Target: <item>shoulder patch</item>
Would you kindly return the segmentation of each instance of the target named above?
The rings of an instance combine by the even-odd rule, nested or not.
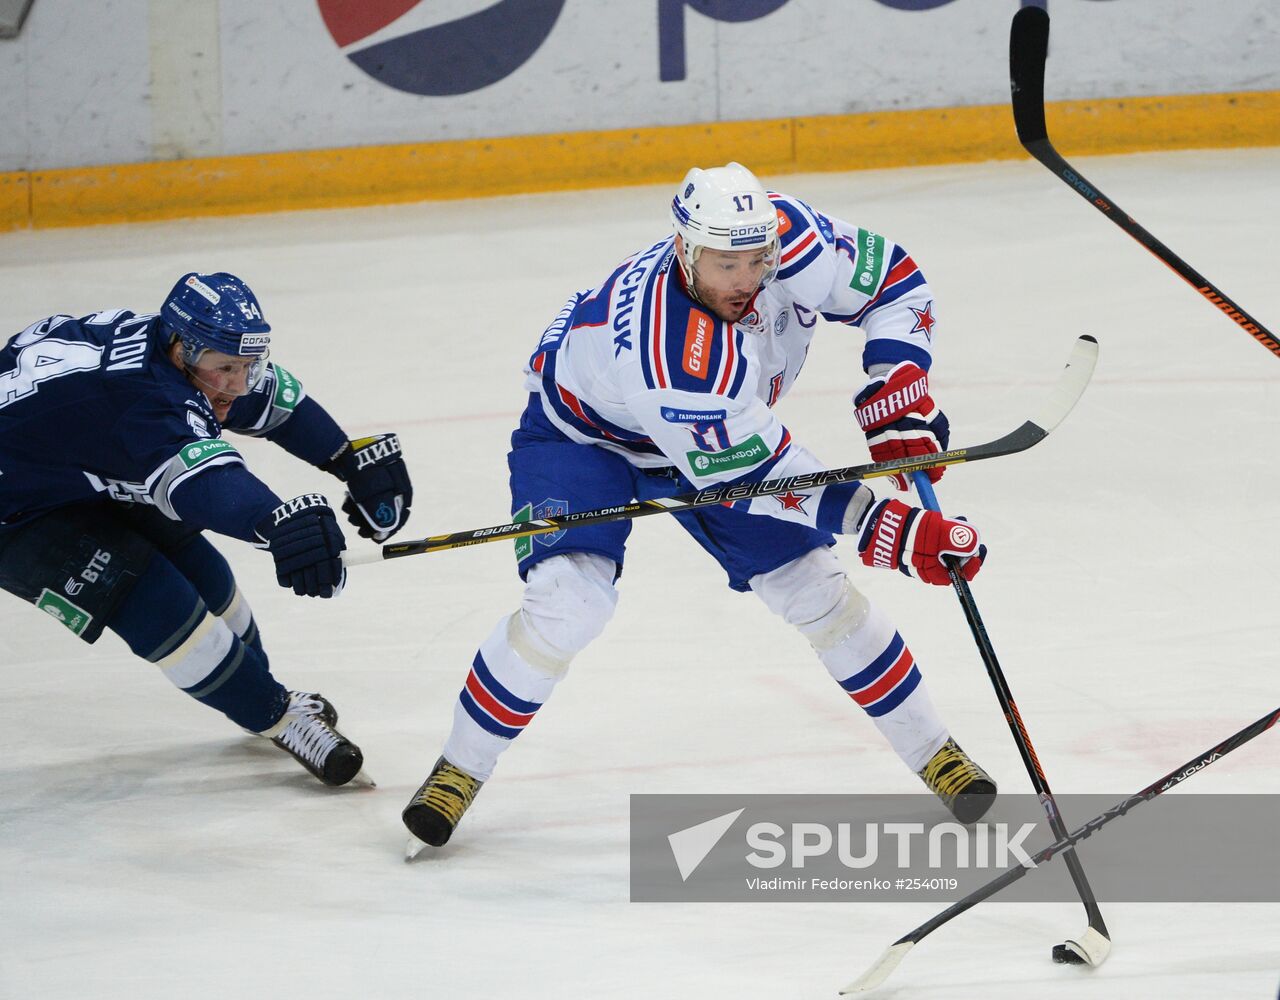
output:
[[[885,269],[885,241],[884,237],[864,229],[858,228],[856,243],[857,257],[855,262],[854,273],[849,283],[849,287],[864,294],[872,295],[879,285]]]
[[[235,453],[236,449],[230,442],[220,439],[212,439],[185,446],[179,453],[179,458],[186,469],[190,470],[214,458],[229,452]]]
[[[273,407],[290,411],[294,410],[301,397],[301,387],[299,381],[290,373],[279,365],[273,365],[276,379],[276,386],[273,401]]]

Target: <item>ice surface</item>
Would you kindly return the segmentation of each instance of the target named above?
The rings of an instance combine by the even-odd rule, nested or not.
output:
[[[437,756],[475,646],[520,594],[506,542],[353,569],[348,591],[334,604],[300,600],[275,585],[270,560],[239,542],[221,541],[258,616],[276,674],[289,686],[323,691],[364,750],[377,790],[325,790],[287,758],[180,695],[109,634],[92,649],[5,594],[0,599],[0,990],[2,998],[441,997],[832,998],[893,940],[941,908],[932,904],[641,905],[628,903],[628,794],[643,792],[897,792],[919,787],[790,628],[723,584],[719,569],[661,515],[636,522],[618,614],[501,765],[451,846],[406,866],[399,812]],[[951,417],[955,446],[1003,434],[1032,413],[1081,332],[1101,341],[1099,371],[1075,413],[1033,452],[949,471],[938,495],[978,523],[993,554],[974,591],[1054,791],[1129,794],[1276,706],[1280,692],[1280,624],[1275,611],[1280,363],[1043,168],[1033,162],[768,178],[772,185],[905,244],[938,295],[934,392]],[[505,445],[523,403],[520,366],[570,291],[600,281],[622,256],[662,235],[669,190],[651,188],[5,235],[0,238],[0,330],[9,335],[48,313],[154,307],[183,270],[233,270],[252,283],[276,332],[273,352],[353,434],[399,431],[418,491],[409,538],[507,521]],[[1273,997],[1280,979],[1280,905],[1111,905],[1098,885],[1116,950],[1100,971],[1051,965],[1049,948],[1085,925],[1078,904],[983,904],[921,943],[878,995],[929,998]],[[1079,159],[1082,173],[1263,322],[1280,331],[1278,149]],[[899,623],[955,736],[1011,791],[1030,787],[953,595],[859,567],[854,578]],[[866,460],[847,399],[859,382],[857,334],[827,327],[781,415],[797,439],[835,466]],[[1280,793],[1280,736],[1272,732],[1196,777],[1189,791]],[[250,466],[285,496],[338,486],[266,442],[243,441]],[[1195,865],[1221,864],[1209,842]]]

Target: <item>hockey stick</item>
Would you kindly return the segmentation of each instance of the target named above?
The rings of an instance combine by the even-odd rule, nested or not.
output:
[[[1272,333],[1133,219],[1074,169],[1054,148],[1047,135],[1044,104],[1044,77],[1048,46],[1050,18],[1046,10],[1038,7],[1021,7],[1013,17],[1010,42],[1010,70],[1013,113],[1019,141],[1030,154],[1170,268],[1272,353],[1280,358],[1280,344]]]
[[[1025,862],[1010,869],[894,942],[862,976],[842,989],[841,995],[869,991],[884,982],[914,945],[947,922],[1020,879],[1029,871],[1086,839],[1112,820],[1124,815],[1133,808],[1162,794],[1275,725],[1280,716],[1280,707],[1265,716],[1099,815],[1068,835],[1060,838]]]
[[[1021,452],[1039,443],[1067,416],[1087,386],[1096,363],[1098,345],[1094,338],[1087,335],[1077,338],[1066,366],[1035,417],[1002,437],[980,445],[917,457],[853,466],[777,479],[738,485],[716,484],[696,492],[579,512],[570,512],[556,517],[531,520],[383,545],[379,552],[346,556],[344,562],[348,566],[563,530],[570,527],[632,519],[657,513],[675,513],[712,505],[847,482],[983,460]]]
[[[1060,840],[1067,836],[1066,827],[1000,665],[966,579],[961,573],[956,558],[947,556],[945,561],[951,581],[1013,737],[1036,792],[1046,813],[1053,835]],[[1106,960],[1111,948],[1109,934],[1095,896],[1075,850],[1067,849],[1065,860],[1088,917],[1088,928],[1078,937],[1054,946],[1052,956],[1055,962],[1097,966]],[[918,494],[924,507],[932,512],[941,510],[927,473],[916,472],[913,477]]]

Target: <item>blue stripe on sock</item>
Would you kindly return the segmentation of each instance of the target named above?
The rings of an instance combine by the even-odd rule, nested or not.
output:
[[[850,693],[863,689],[871,684],[876,680],[897,660],[904,650],[905,644],[900,635],[895,631],[894,635],[885,651],[881,654],[867,667],[839,683],[844,690]]]
[[[468,691],[464,688],[459,696],[459,702],[473,720],[487,732],[505,739],[513,739],[520,734],[523,730],[502,725],[480,707]]]
[[[535,712],[541,707],[541,703],[525,701],[515,696],[497,681],[485,663],[481,654],[478,651],[473,662],[473,668],[482,684],[502,705],[510,710],[519,714],[527,714]]]

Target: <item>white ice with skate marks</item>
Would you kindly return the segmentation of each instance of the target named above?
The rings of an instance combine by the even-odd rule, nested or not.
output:
[[[519,598],[509,547],[486,545],[357,569],[337,602],[304,601],[277,587],[269,558],[232,540],[221,543],[258,618],[275,673],[290,687],[324,691],[381,783],[376,791],[324,788],[284,754],[181,697],[110,635],[91,648],[15,599],[0,600],[0,940],[0,996],[26,999],[267,996],[296,991],[313,998],[446,996],[831,998],[894,940],[938,911],[938,904],[641,905],[628,903],[628,795],[643,792],[893,792],[918,790],[866,718],[835,687],[799,635],[723,585],[720,571],[662,514],[636,522],[617,614],[487,783],[450,844],[404,865],[400,812],[436,759],[476,645]],[[902,241],[939,296],[934,394],[951,418],[955,445],[991,439],[1032,413],[1079,333],[1099,338],[1100,366],[1080,405],[1045,443],[1021,455],[950,470],[937,488],[944,510],[970,515],[992,552],[973,591],[1054,792],[1127,795],[1274,707],[1280,638],[1270,584],[1278,561],[1280,363],[1043,168],[1031,162],[765,179],[819,207]],[[408,538],[505,522],[507,440],[522,404],[520,365],[570,290],[599,281],[617,260],[660,235],[670,194],[666,186],[575,194],[0,236],[0,327],[14,333],[49,312],[154,307],[177,275],[193,267],[237,271],[253,285],[276,332],[272,351],[353,434],[399,431],[417,488]],[[1048,949],[1084,926],[1080,904],[981,904],[921,942],[877,996],[922,998],[1273,997],[1280,982],[1280,904],[1116,905],[1097,884],[1115,952],[1097,971],[1051,964]],[[1280,217],[1273,190],[1280,150],[1235,150],[1072,161],[1133,216],[1272,329],[1280,325],[1280,296],[1270,252]],[[896,619],[957,739],[1011,792],[1030,787],[952,593],[852,567],[853,578]],[[829,327],[780,413],[795,437],[835,466],[867,460],[847,399],[858,384],[858,343]],[[1186,792],[1280,793],[1274,731],[1196,776]],[[317,488],[340,501],[340,485],[263,441],[239,441],[249,465],[287,496]]]

